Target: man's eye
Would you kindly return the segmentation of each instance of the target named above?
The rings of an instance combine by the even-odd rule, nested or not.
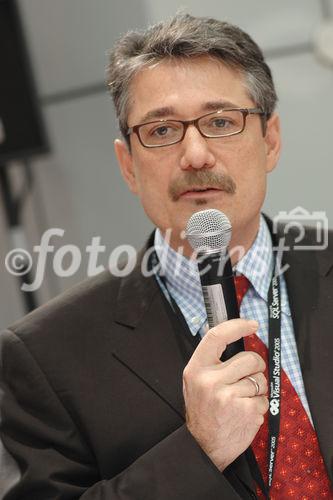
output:
[[[162,137],[168,134],[169,131],[170,133],[170,127],[166,126],[160,126],[160,127],[153,129],[151,132],[152,135],[156,135],[160,137]]]
[[[226,119],[219,118],[211,121],[211,125],[212,127],[221,128],[225,128],[231,125],[232,123],[231,121]]]

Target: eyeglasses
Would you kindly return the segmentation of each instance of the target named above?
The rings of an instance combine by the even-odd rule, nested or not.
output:
[[[172,145],[180,142],[184,139],[187,129],[190,125],[194,125],[202,136],[206,138],[218,138],[231,136],[239,134],[245,129],[247,115],[256,114],[263,116],[267,115],[261,108],[230,108],[228,109],[222,109],[204,115],[196,119],[185,121],[164,119],[136,125],[127,129],[127,135],[134,133],[138,136],[140,143],[147,148],[154,148]]]

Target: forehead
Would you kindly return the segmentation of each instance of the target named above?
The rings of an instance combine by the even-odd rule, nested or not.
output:
[[[130,93],[128,117],[129,126],[146,120],[145,116],[153,117],[156,110],[156,118],[160,118],[157,111],[163,108],[169,110],[168,115],[181,118],[192,118],[202,111],[211,110],[211,103],[222,103],[227,102],[233,104],[237,107],[245,107],[254,105],[246,88],[244,75],[235,69],[231,68],[217,59],[206,56],[186,59],[167,59],[150,66],[146,67],[138,72],[133,79],[130,86]]]

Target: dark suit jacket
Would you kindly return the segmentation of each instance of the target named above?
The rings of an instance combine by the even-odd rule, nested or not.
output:
[[[35,500],[59,499],[180,500],[206,500],[255,498],[250,472],[244,454],[223,474],[218,471],[191,436],[184,423],[184,406],[182,394],[182,373],[185,363],[164,298],[154,278],[143,278],[139,264],[128,278],[114,278],[107,272],[86,281],[30,314],[0,335],[1,387],[4,393],[1,405],[2,418],[1,431],[2,441],[21,467],[22,479],[5,498]],[[331,250],[321,251],[291,251],[285,254],[284,263],[291,266],[285,274],[299,355],[307,395],[324,460],[330,477],[333,482],[333,313],[333,259]],[[314,233],[310,231],[307,238],[313,238]]]

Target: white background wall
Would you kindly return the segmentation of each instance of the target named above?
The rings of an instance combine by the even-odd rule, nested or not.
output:
[[[175,0],[121,0],[19,0],[38,88],[52,148],[52,155],[34,161],[35,188],[27,202],[24,221],[30,249],[38,242],[43,231],[50,227],[64,228],[66,234],[62,239],[55,237],[54,244],[73,243],[84,249],[97,234],[107,249],[101,263],[106,264],[106,258],[119,243],[131,243],[140,248],[151,226],[136,200],[127,191],[121,179],[114,156],[112,143],[117,131],[111,100],[101,86],[107,61],[106,52],[118,36],[129,29],[138,28],[172,15],[182,6],[191,14],[212,16],[235,23],[250,33],[262,47],[272,68],[279,96],[279,110],[282,119],[284,148],[279,167],[269,178],[269,191],[265,209],[270,216],[300,205],[311,211],[325,211],[333,228],[333,207],[331,202],[332,166],[333,67],[323,66],[315,56],[312,45],[314,34],[324,19],[333,14],[333,0],[265,0],[194,0],[181,4]],[[0,206],[0,328],[24,314],[16,282],[4,269],[4,259],[9,247],[5,229],[4,216]],[[49,263],[48,272],[38,299],[43,302],[86,276],[86,258],[74,277],[58,279],[53,273]],[[84,91],[80,97],[73,98],[78,89]],[[96,86],[96,92],[88,93]]]

